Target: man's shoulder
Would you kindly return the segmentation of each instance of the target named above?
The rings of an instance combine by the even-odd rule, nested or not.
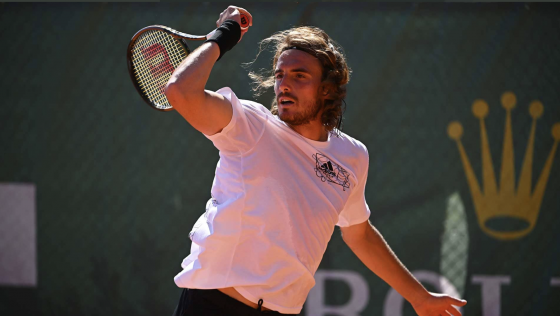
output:
[[[244,108],[252,111],[256,111],[263,114],[268,115],[272,115],[269,109],[266,108],[266,107],[259,103],[254,101],[242,99],[238,99]]]
[[[240,108],[239,104],[243,110],[247,110],[252,112],[256,112],[260,114],[272,115],[268,109],[261,104],[257,102],[243,99],[239,99],[233,90],[229,87],[224,87],[216,91],[216,92],[222,95],[229,100],[234,108]]]
[[[363,155],[368,155],[368,150],[367,148],[362,142],[355,138],[343,132],[338,130],[334,130],[332,135],[330,136],[335,139],[342,144],[347,149],[352,151],[357,152]]]

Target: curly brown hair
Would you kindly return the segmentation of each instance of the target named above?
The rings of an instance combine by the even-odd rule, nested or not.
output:
[[[260,48],[257,56],[271,44],[274,54],[272,65],[272,71],[263,71],[259,73],[252,71],[248,75],[253,81],[253,90],[257,96],[275,84],[274,71],[280,56],[285,50],[292,49],[297,49],[315,56],[320,62],[323,68],[322,81],[322,85],[327,88],[328,93],[323,103],[323,112],[321,118],[323,124],[327,130],[332,132],[335,128],[340,131],[342,130],[343,103],[346,96],[346,85],[349,81],[351,71],[347,64],[342,48],[335,42],[322,30],[316,27],[302,26],[278,32],[260,42]],[[277,102],[275,97],[271,106],[271,111],[274,115],[278,114]]]

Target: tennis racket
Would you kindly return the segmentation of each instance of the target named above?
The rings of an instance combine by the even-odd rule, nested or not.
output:
[[[169,111],[173,109],[166,97],[164,93],[165,87],[173,72],[188,55],[191,51],[188,46],[186,40],[205,40],[213,34],[215,30],[207,35],[193,35],[181,32],[162,25],[153,25],[140,29],[132,38],[127,49],[127,59],[129,74],[136,89],[146,103],[147,103],[153,108],[160,111]],[[245,14],[241,14],[241,27],[243,30],[249,28],[249,19]]]

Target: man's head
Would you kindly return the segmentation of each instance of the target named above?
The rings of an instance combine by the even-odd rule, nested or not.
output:
[[[327,130],[331,131],[342,122],[342,106],[346,93],[345,85],[349,82],[350,72],[341,49],[324,31],[314,27],[299,27],[276,33],[261,42],[261,46],[272,44],[275,54],[273,60],[272,76],[253,73],[249,74],[256,84],[256,92],[274,86],[275,92],[275,98],[271,108],[271,112],[278,115],[283,120],[292,125],[306,124],[320,115],[320,120]]]

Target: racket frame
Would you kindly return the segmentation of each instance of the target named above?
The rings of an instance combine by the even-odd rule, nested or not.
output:
[[[132,61],[132,56],[133,52],[132,49],[138,38],[144,33],[151,30],[157,30],[162,31],[170,35],[174,38],[184,47],[186,51],[188,56],[191,52],[186,40],[206,40],[208,36],[204,35],[193,35],[177,31],[169,27],[162,25],[152,25],[143,28],[136,32],[129,43],[127,50],[127,62],[129,74],[134,85],[136,89],[141,96],[144,101],[153,108],[159,111],[165,112],[173,110],[173,107],[165,109],[161,109],[155,106],[155,104],[149,100],[148,96],[142,90],[136,79],[134,72],[134,67]]]

